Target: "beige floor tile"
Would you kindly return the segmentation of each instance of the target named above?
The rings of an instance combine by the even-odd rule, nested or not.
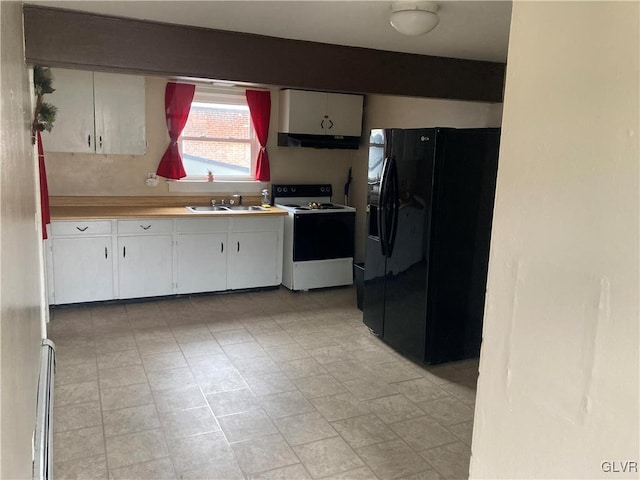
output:
[[[174,337],[181,347],[193,343],[198,343],[210,341],[214,341],[214,338],[207,326],[203,324],[194,324],[196,325],[176,326],[172,326],[171,329]],[[211,352],[214,353],[222,353],[221,352]]]
[[[272,333],[284,333],[282,327],[276,322],[272,319],[264,315],[260,315],[256,317],[250,317],[242,321],[243,324],[248,331],[253,335],[265,334]]]
[[[429,469],[429,464],[421,457],[404,443],[400,440],[394,440],[386,442],[355,449],[358,454],[378,477],[386,479],[395,479],[422,472]]]
[[[378,480],[378,477],[374,473],[369,467],[364,466],[355,469],[344,472],[337,473],[323,478],[323,480]]]
[[[160,422],[154,404],[145,405],[125,408],[117,410],[107,411],[103,413],[103,418],[105,437],[110,437],[148,430],[156,429],[160,427]]]
[[[169,457],[160,459],[110,470],[112,480],[173,480],[177,478],[171,459]]]
[[[86,428],[58,433],[54,433],[54,463],[60,463],[72,460],[90,457],[94,457],[105,453],[105,445],[102,426],[95,426]]]
[[[184,410],[177,410],[164,412],[160,413],[160,420],[167,439],[182,438],[221,431],[218,423],[208,407],[209,406],[195,408]]]
[[[89,402],[89,403],[69,405],[65,406],[55,407],[53,412],[54,418],[54,432],[61,432],[94,426],[102,424],[102,417],[99,402]]]
[[[204,471],[209,470],[210,478],[215,478],[216,468],[218,472],[225,471],[234,472],[238,470],[237,464],[232,451],[221,432],[216,432],[190,437],[169,439],[168,443],[173,463],[179,478],[200,478]]]
[[[215,335],[217,332],[221,332],[231,330],[237,330],[245,327],[239,321],[226,318],[224,319],[214,319],[207,322],[206,325],[210,332]]]
[[[472,441],[473,427],[473,420],[469,421],[454,425],[450,425],[446,428],[453,433],[462,441],[466,444],[470,446]]]
[[[196,384],[196,380],[188,366],[183,368],[179,368],[147,373],[150,387],[152,391],[158,391],[170,389],[185,388]]]
[[[260,407],[260,402],[248,388],[238,390],[222,392],[206,395],[207,402],[208,402],[212,411],[216,417],[249,411]]]
[[[357,360],[372,366],[380,364],[389,363],[394,361],[396,357],[392,352],[386,351],[383,348],[377,347],[375,348],[356,348],[351,351],[351,356]]]
[[[198,383],[204,394],[208,394],[245,388],[248,386],[244,379],[236,369],[229,369],[227,370],[215,371],[210,373],[206,378],[198,379]]]
[[[101,389],[124,386],[147,382],[147,378],[144,369],[141,365],[133,365],[135,366],[122,367],[100,370],[99,375],[99,383]]]
[[[402,359],[376,365],[376,373],[380,380],[391,383],[401,382],[423,378],[423,373],[421,369],[408,360]]]
[[[469,475],[470,447],[461,442],[456,442],[420,452],[421,454],[442,476],[448,479],[467,479]]]
[[[338,434],[330,424],[317,411],[303,414],[291,416],[275,420],[274,422],[280,432],[288,442],[292,446],[337,436]]]
[[[339,362],[331,363],[324,365],[324,368],[339,381],[343,382],[349,380],[369,378],[373,379],[378,377],[378,372],[371,369],[366,365],[356,360],[348,360]]]
[[[424,378],[420,378],[393,384],[397,390],[410,400],[415,403],[435,400],[450,396],[450,394],[439,386]]]
[[[251,342],[256,341],[246,328],[241,329],[233,330],[227,330],[219,332],[214,335],[216,340],[221,346],[230,345],[241,343]]]
[[[60,366],[65,366],[90,363],[95,363],[96,359],[96,347],[91,346],[83,347],[59,348],[56,349],[56,364]],[[59,343],[55,338],[54,339],[55,343]]]
[[[475,406],[476,392],[475,387],[471,387],[463,384],[447,383],[442,385],[441,384],[441,388],[464,403],[464,404],[473,408]]]
[[[360,401],[350,393],[341,394],[313,399],[311,401],[317,409],[329,422],[362,415],[371,412],[366,403]]]
[[[155,401],[156,407],[159,413],[202,407],[207,407],[208,405],[199,385],[194,385],[186,387],[157,391],[152,394]]]
[[[301,378],[292,381],[304,396],[309,399],[338,394],[347,392],[347,389],[330,375],[328,374],[314,376]]]
[[[430,468],[423,472],[418,473],[407,476],[402,478],[401,480],[442,480],[443,478],[434,468]]]
[[[120,387],[104,388],[100,390],[101,395],[102,409],[104,411],[149,404],[153,404],[153,399],[149,385],[146,383],[137,384]]]
[[[393,395],[398,393],[397,389],[393,386],[384,382],[369,378],[362,379],[357,379],[344,381],[343,385],[357,398],[362,401]]]
[[[119,351],[136,349],[137,347],[133,334],[129,332],[124,332],[120,333],[116,333],[100,336],[95,346],[95,351],[98,353],[105,353]]]
[[[188,364],[195,377],[198,379],[206,378],[214,373],[222,370],[233,369],[234,365],[228,357],[224,354],[214,354],[212,355],[200,356],[187,359]]]
[[[294,339],[284,331],[273,331],[275,332],[261,333],[254,334],[254,337],[259,344],[264,347],[271,346],[275,346],[290,345],[296,343]]]
[[[139,329],[160,328],[169,326],[169,323],[166,318],[165,318],[159,314],[152,314],[145,316],[141,316],[129,319],[131,325],[133,329]]]
[[[272,359],[265,354],[265,355],[250,358],[236,359],[233,360],[233,364],[243,376],[258,376],[273,373],[281,373],[282,371],[279,365],[275,363]]]
[[[275,373],[269,373],[257,376],[244,375],[244,378],[248,385],[255,395],[260,396],[296,390],[296,387],[292,381],[282,372]]]
[[[366,402],[371,411],[377,415],[382,421],[388,424],[419,417],[424,415],[424,412],[402,395],[399,394],[371,400]]]
[[[180,348],[178,344],[174,338],[168,338],[170,339],[152,340],[145,340],[137,341],[138,348],[142,356],[151,355],[159,353],[174,352],[181,352]]]
[[[138,344],[148,342],[148,343],[165,341],[170,340],[175,340],[172,330],[167,326],[163,326],[161,327],[154,327],[148,328],[138,329],[134,331],[134,335],[135,339]]]
[[[180,343],[180,347],[184,355],[187,359],[192,358],[210,355],[222,354],[223,351],[220,345],[211,337],[211,340],[191,342],[189,343]]]
[[[299,345],[306,349],[311,349],[321,347],[332,346],[336,346],[339,344],[333,338],[325,334],[321,333],[316,333],[312,334],[308,334],[296,335],[292,337]]]
[[[106,438],[106,448],[109,468],[117,468],[129,465],[137,464],[169,456],[167,445],[162,431],[159,429]]]
[[[310,357],[310,354],[303,348],[297,344],[291,344],[289,345],[267,346],[266,345],[265,350],[270,357],[277,363],[287,362]]]
[[[97,363],[99,370],[115,368],[138,365],[142,364],[141,357],[136,347],[135,349],[111,352],[97,353]]]
[[[58,386],[54,388],[54,406],[60,406],[91,402],[99,400],[99,395],[98,382],[93,381],[89,382],[85,382]]]
[[[264,472],[252,474],[247,478],[250,480],[310,480],[312,478],[301,464],[296,464]]]
[[[308,350],[309,354],[322,365],[330,363],[354,360],[358,360],[353,357],[350,349],[338,345],[336,346],[325,346],[313,348]]]
[[[281,418],[293,415],[314,411],[314,407],[299,391],[295,391],[272,394],[260,397],[261,402],[268,415],[273,419]]]
[[[263,409],[257,409],[246,412],[218,417],[218,421],[229,443],[250,440],[263,436],[277,434],[278,431],[271,420]]]
[[[310,357],[281,363],[279,365],[280,369],[291,379],[294,379],[316,375],[326,374],[327,370],[314,359]]]
[[[249,474],[271,470],[293,464],[299,463],[299,460],[281,435],[276,434],[242,442],[235,443],[231,445],[240,467],[245,474]]]
[[[76,364],[64,366],[65,365],[56,365],[55,380],[55,385],[59,386],[76,383],[81,383],[93,381],[97,382],[98,378],[97,367],[96,363],[89,363],[87,364]]]
[[[144,367],[147,372],[153,372],[175,368],[184,368],[188,366],[186,361],[181,351],[176,352],[168,352],[143,356],[142,361]]]
[[[473,420],[474,413],[473,409],[453,397],[447,397],[441,399],[428,402],[423,402],[418,404],[422,410],[441,424],[445,426],[461,423],[467,421]]]
[[[349,444],[354,448],[362,447],[391,440],[398,438],[396,434],[375,415],[370,414],[368,415],[358,416],[332,422],[332,425]]]
[[[222,347],[224,351],[227,355],[232,361],[238,359],[251,358],[265,355],[266,353],[262,347],[258,343],[254,341],[249,341],[249,342],[227,345]]]
[[[342,472],[346,472],[365,465],[362,461],[350,447],[339,437],[335,437],[304,444],[293,447],[295,452],[298,456],[305,467],[314,478],[318,478]]]
[[[100,480],[108,480],[108,474],[105,453],[96,456],[74,460],[70,460],[65,462],[55,463],[53,467],[53,477],[57,480],[81,480],[85,479]]]
[[[391,429],[416,451],[423,450],[456,441],[457,437],[434,420],[427,416],[402,421],[391,425]]]

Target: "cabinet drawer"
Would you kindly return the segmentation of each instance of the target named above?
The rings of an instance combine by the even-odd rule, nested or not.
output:
[[[51,223],[51,228],[52,236],[79,236],[98,235],[111,234],[111,221],[55,221]]]
[[[253,217],[241,218],[235,218],[231,219],[231,227],[233,232],[240,231],[246,232],[257,231],[272,231],[281,229],[283,224],[283,217],[261,217],[251,216]]]
[[[229,223],[229,219],[176,219],[176,231],[178,234],[189,233],[225,233],[228,231]]]
[[[173,233],[173,220],[169,219],[139,219],[137,220],[120,220],[117,222],[118,234],[144,234]]]

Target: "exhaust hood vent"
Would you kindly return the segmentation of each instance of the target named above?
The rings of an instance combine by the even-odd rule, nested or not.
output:
[[[284,133],[278,133],[278,146],[299,147],[303,147],[323,149],[359,149],[360,136],[338,136],[322,135],[306,134]]]

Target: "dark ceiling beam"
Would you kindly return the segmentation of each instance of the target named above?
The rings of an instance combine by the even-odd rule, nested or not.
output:
[[[123,18],[25,4],[24,15],[26,63],[71,68],[121,72],[160,76],[184,76],[328,91],[383,94],[493,102],[502,102],[505,67],[502,63],[475,61],[393,52],[288,39]]]

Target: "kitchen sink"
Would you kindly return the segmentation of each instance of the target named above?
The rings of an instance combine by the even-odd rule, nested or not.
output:
[[[213,206],[187,206],[186,208],[190,211],[194,213],[207,213],[218,212],[241,211],[268,211],[268,209],[260,206],[227,205],[224,206],[220,205]]]
[[[228,207],[216,205],[217,206],[187,206],[186,208],[190,211],[194,213],[202,213],[221,212],[225,212],[229,211]]]

